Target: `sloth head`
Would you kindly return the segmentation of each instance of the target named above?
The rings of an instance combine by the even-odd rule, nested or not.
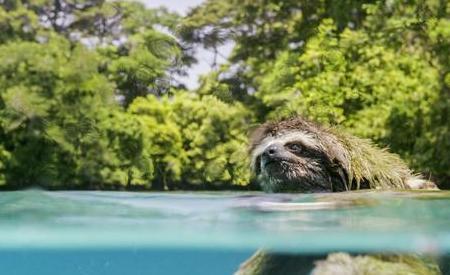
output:
[[[348,181],[348,165],[346,150],[334,135],[316,124],[301,118],[292,118],[275,123],[271,122],[264,124],[255,130],[251,138],[250,152],[252,161],[252,168],[265,191],[274,192],[312,192],[345,191]]]
[[[299,117],[295,117],[277,122],[269,122],[262,125],[254,131],[250,139],[250,145],[251,167],[264,190],[270,192],[319,192],[342,191],[367,188],[380,189],[437,189],[436,185],[429,181],[421,179],[419,175],[413,173],[398,156],[376,146],[371,141],[355,137],[337,129],[326,129],[317,124]]]

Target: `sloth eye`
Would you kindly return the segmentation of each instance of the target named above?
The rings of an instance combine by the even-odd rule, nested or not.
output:
[[[286,147],[287,148],[291,151],[295,153],[301,152],[303,149],[303,148],[300,144],[296,143],[289,143],[291,144],[287,144]]]

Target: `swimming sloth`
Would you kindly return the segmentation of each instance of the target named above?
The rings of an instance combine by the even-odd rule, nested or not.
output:
[[[436,185],[429,181],[422,179],[411,171],[397,155],[378,148],[368,140],[358,138],[332,128],[324,128],[315,123],[299,117],[295,117],[277,122],[267,122],[254,131],[250,139],[250,145],[251,167],[263,189],[268,192],[332,192],[365,189],[437,189]]]
[[[332,128],[326,128],[300,117],[296,117],[276,122],[269,122],[262,125],[254,131],[250,138],[250,147],[251,167],[258,181],[266,192],[336,192],[363,189],[437,189],[435,184],[413,173],[397,155],[378,148],[370,140],[361,139]],[[404,274],[442,274],[434,260],[414,255],[366,255],[354,256],[344,253],[332,253],[325,257],[272,253],[260,250],[242,264],[236,274],[243,275],[311,274],[315,275]]]

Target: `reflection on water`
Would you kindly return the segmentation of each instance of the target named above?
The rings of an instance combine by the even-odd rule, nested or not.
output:
[[[209,251],[238,253],[242,259],[253,250],[263,247],[280,253],[325,254],[331,251],[344,251],[353,253],[388,252],[409,252],[441,255],[450,254],[450,192],[388,192],[366,191],[326,194],[274,194],[225,192],[215,193],[142,193],[112,192],[58,192],[23,191],[19,192],[5,192],[0,194],[0,251],[7,251],[63,251],[88,251],[93,249],[108,251],[144,251],[160,249],[174,251]],[[232,264],[236,264],[235,257]]]

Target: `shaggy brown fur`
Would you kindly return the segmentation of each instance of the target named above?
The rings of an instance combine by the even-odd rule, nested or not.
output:
[[[275,122],[268,122],[256,129],[252,135],[250,141],[251,166],[263,189],[270,192],[310,192],[355,190],[364,188],[383,189],[438,189],[433,183],[422,179],[413,173],[400,158],[384,149],[379,149],[369,141],[352,136],[336,129],[322,127],[303,118],[297,117]],[[289,274],[329,274],[381,274],[380,270],[387,271],[382,274],[441,274],[437,265],[432,260],[430,264],[426,259],[409,255],[403,256],[391,255],[381,259],[379,255],[353,256],[343,253],[330,254],[326,260],[319,261],[315,258],[301,255],[294,255],[271,253],[259,251],[243,264],[236,274],[242,275]]]
[[[367,188],[380,189],[437,189],[433,183],[422,179],[413,173],[397,155],[376,147],[372,142],[352,136],[334,128],[326,128],[300,117],[296,117],[276,122],[267,122],[254,131],[250,139],[251,166],[264,190],[271,192],[309,192],[354,190]]]

